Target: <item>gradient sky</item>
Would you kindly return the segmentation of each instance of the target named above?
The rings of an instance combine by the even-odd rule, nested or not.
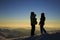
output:
[[[45,13],[46,19],[46,27],[47,25],[50,26],[60,26],[60,0],[0,0],[0,26],[21,26],[19,27],[24,26],[29,26],[30,24],[30,15],[31,11],[35,12],[37,15],[37,19],[39,23],[40,14],[43,12]]]

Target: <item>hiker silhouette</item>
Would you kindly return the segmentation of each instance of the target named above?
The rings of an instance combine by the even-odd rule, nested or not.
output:
[[[45,21],[46,17],[45,19],[45,14],[43,13],[41,13],[41,16],[39,24],[40,26],[41,34],[46,33],[46,30],[44,28]]]
[[[34,12],[31,12],[30,21],[31,19],[31,36],[34,36],[35,28],[36,23],[37,25],[37,21],[36,14]]]

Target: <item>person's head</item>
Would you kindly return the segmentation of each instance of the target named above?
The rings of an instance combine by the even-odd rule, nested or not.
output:
[[[45,17],[45,14],[43,13],[41,13],[41,17]]]
[[[37,15],[33,12],[31,12],[31,16],[37,17],[35,16]]]
[[[31,12],[31,16],[35,15],[34,14],[34,12]]]

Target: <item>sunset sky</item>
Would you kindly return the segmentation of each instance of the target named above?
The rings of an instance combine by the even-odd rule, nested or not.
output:
[[[45,26],[50,27],[60,27],[60,0],[0,0],[0,26],[7,27],[15,27],[13,28],[18,27],[28,27],[29,26],[30,28],[30,15],[31,11],[35,12],[36,16],[37,14],[37,20],[39,24],[39,19],[42,12],[44,12],[46,17],[46,21]],[[38,25],[38,24],[37,23],[37,25]]]

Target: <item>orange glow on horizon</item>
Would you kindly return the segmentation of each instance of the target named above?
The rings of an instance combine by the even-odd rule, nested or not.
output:
[[[18,27],[19,28],[20,27],[25,28],[23,27],[28,27],[32,26],[28,23],[22,23],[24,24],[20,23],[16,23],[12,24],[13,23],[9,24],[0,24],[0,28],[1,26],[5,27],[9,27],[16,28]],[[48,27],[59,27],[60,25],[60,24],[54,23],[46,23],[45,26]],[[38,24],[35,26],[40,26]]]

